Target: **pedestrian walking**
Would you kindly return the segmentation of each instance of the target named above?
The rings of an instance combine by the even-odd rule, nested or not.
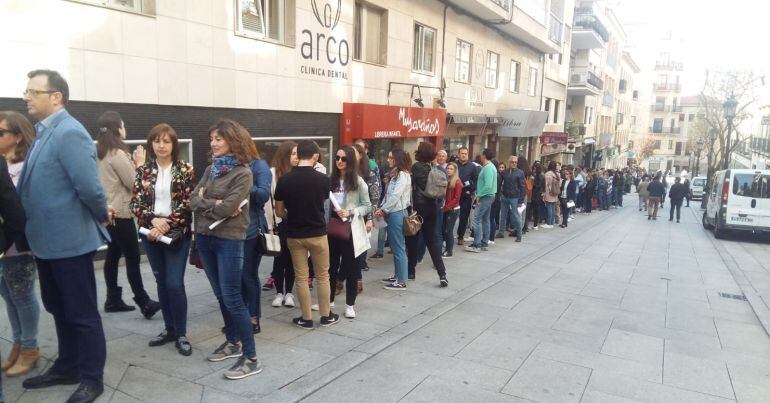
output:
[[[330,310],[329,258],[329,244],[327,236],[327,224],[325,206],[329,197],[330,182],[328,177],[315,169],[321,150],[313,140],[302,140],[297,145],[298,165],[279,179],[274,193],[276,216],[285,221],[285,231],[295,273],[297,293],[300,305],[301,315],[291,321],[297,326],[304,329],[314,329],[311,305],[311,296],[308,283],[309,273],[308,255],[312,262],[316,280],[316,288],[320,314],[320,325],[326,327],[338,323],[339,317]]]
[[[681,177],[675,177],[675,183],[671,187],[668,193],[671,205],[670,210],[670,216],[669,221],[673,221],[674,215],[676,209],[676,222],[679,223],[681,216],[681,208],[684,200],[687,196],[688,189],[686,185],[681,182]]]
[[[358,292],[357,283],[361,275],[361,268],[355,250],[355,238],[352,231],[352,225],[358,225],[358,220],[364,220],[371,210],[368,186],[364,179],[359,176],[358,161],[355,150],[352,146],[344,145],[337,150],[330,180],[330,186],[329,190],[334,199],[330,201],[328,208],[330,212],[328,238],[330,262],[329,266],[330,288],[330,302],[334,302],[336,291],[342,289],[344,280],[346,293],[345,299],[346,305],[344,314],[346,318],[355,318],[356,314],[354,308]],[[343,230],[332,231],[333,228],[342,228]]]
[[[522,224],[519,209],[524,203],[526,196],[526,190],[525,175],[523,171],[518,168],[518,157],[512,155],[508,160],[508,168],[499,173],[501,180],[500,186],[502,195],[501,198],[501,215],[500,224],[497,237],[503,238],[503,232],[509,223],[513,224],[514,230],[513,232],[516,236],[516,242],[521,242],[522,238]]]
[[[462,196],[462,184],[460,181],[458,173],[458,167],[456,163],[452,162],[447,164],[448,183],[443,210],[444,250],[442,257],[445,259],[453,257],[454,237],[454,228],[460,213],[460,200]]]
[[[187,336],[187,299],[184,280],[191,240],[191,224],[192,214],[189,207],[194,183],[194,173],[193,166],[179,158],[179,145],[177,133],[170,125],[162,123],[155,126],[149,131],[146,142],[146,162],[137,168],[132,193],[130,208],[140,227],[148,229],[149,233],[140,235],[147,259],[155,277],[158,295],[164,322],[164,330],[157,336],[149,341],[149,346],[154,347],[173,342],[178,352],[184,356],[191,356],[192,348]],[[172,239],[170,245],[160,241],[164,236]]]
[[[649,177],[645,175],[642,180],[637,186],[638,197],[639,203],[639,211],[647,211],[647,202],[649,195],[648,187],[650,182],[649,181]]]
[[[219,119],[209,130],[212,164],[208,166],[192,193],[190,205],[195,217],[196,243],[198,254],[209,282],[217,299],[224,322],[226,340],[207,357],[208,361],[217,362],[232,358],[238,359],[224,374],[225,379],[235,380],[258,374],[263,370],[257,357],[250,314],[244,302],[242,290],[244,259],[244,245],[250,221],[249,209],[241,204],[249,198],[253,182],[252,172],[248,164],[257,157],[257,151],[249,133],[238,123],[228,119]]]
[[[661,183],[661,179],[660,175],[656,175],[652,182],[650,182],[647,188],[649,193],[648,200],[648,220],[657,220],[657,215],[658,210],[661,200],[666,196],[666,190],[665,185]]]
[[[375,211],[375,216],[381,219],[386,219],[388,240],[393,253],[394,269],[394,275],[382,280],[385,289],[394,290],[405,289],[408,276],[408,264],[405,245],[404,222],[407,217],[407,208],[411,206],[412,190],[411,176],[409,172],[411,162],[408,154],[401,149],[393,148],[388,155],[388,166],[390,170],[386,175],[385,180],[387,190],[379,209]]]
[[[41,356],[38,343],[38,330],[40,310],[39,303],[35,293],[36,267],[34,258],[23,240],[9,236],[4,239],[4,246],[0,251],[6,253],[0,260],[0,294],[5,302],[7,315],[10,324],[13,344],[10,352],[2,364],[2,370],[10,377],[26,374],[36,366]],[[7,166],[0,167],[0,189],[3,208],[18,208],[19,217],[9,217],[6,209],[0,214],[4,220],[9,220],[8,226],[2,225],[6,229],[13,229],[15,220],[21,220],[22,226],[16,230],[23,230],[23,215],[15,188],[7,185],[6,180],[9,175],[13,186],[17,185],[29,149],[34,140],[35,132],[31,123],[21,113],[10,111],[0,113],[0,151]],[[0,402],[3,397],[0,390]]]
[[[271,188],[272,199],[265,206],[265,214],[269,232],[278,235],[281,243],[281,253],[273,259],[273,265],[272,276],[276,294],[271,304],[272,307],[294,307],[296,302],[292,291],[295,284],[295,270],[288,246],[287,225],[275,212],[275,190],[278,182],[282,176],[293,170],[299,163],[297,152],[297,143],[293,141],[284,141],[279,146],[274,154],[270,171],[272,175]]]
[[[433,166],[432,163],[436,155],[434,145],[428,142],[421,142],[415,154],[416,161],[412,166],[412,207],[423,220],[422,225],[418,233],[405,239],[408,259],[408,274],[410,281],[416,277],[416,266],[418,259],[418,236],[422,236],[426,247],[439,278],[440,287],[445,287],[449,284],[446,275],[446,269],[442,259],[440,246],[435,234],[435,229],[438,224],[436,219],[437,215],[437,209],[440,209],[440,200],[429,196],[426,191]]]
[[[497,192],[497,169],[492,161],[494,157],[494,152],[490,149],[484,149],[481,155],[482,170],[478,177],[478,184],[476,190],[475,198],[477,206],[474,216],[474,243],[466,248],[467,251],[478,253],[487,250],[490,230],[490,221],[491,207]]]
[[[105,337],[97,305],[96,287],[93,257],[97,249],[110,239],[105,227],[110,223],[106,196],[99,180],[96,149],[91,137],[83,126],[66,111],[69,94],[68,83],[58,72],[50,70],[36,70],[29,73],[24,97],[29,115],[39,122],[35,125],[37,137],[30,150],[18,183],[18,189],[22,204],[27,213],[26,238],[36,259],[43,303],[47,311],[53,315],[58,339],[58,355],[52,366],[43,374],[26,379],[23,383],[25,389],[36,389],[68,384],[80,384],[67,402],[91,402],[103,393],[103,374],[106,356]]]
[[[133,299],[146,319],[151,319],[161,308],[160,304],[150,298],[144,287],[140,270],[140,255],[136,227],[129,206],[132,196],[136,167],[130,156],[128,147],[124,142],[126,135],[125,125],[120,115],[113,111],[106,111],[97,120],[97,150],[99,177],[106,194],[111,219],[107,229],[111,238],[105,258],[103,271],[107,290],[104,312],[124,312],[136,310],[134,306],[125,304],[122,298],[122,288],[118,286],[118,266],[121,255],[126,259],[126,275],[133,294]],[[142,146],[136,150],[140,158],[140,165],[144,163],[145,152]]]
[[[683,181],[683,185],[686,187],[685,196],[686,204],[687,202],[686,207],[690,207],[690,201],[692,198],[692,191],[689,178],[685,177],[684,177]]]

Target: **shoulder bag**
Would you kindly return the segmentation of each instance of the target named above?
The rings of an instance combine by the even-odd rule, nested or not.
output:
[[[260,226],[256,245],[257,253],[266,256],[278,257],[281,253],[281,244],[279,235],[277,233],[277,224],[273,230],[273,234],[263,232],[262,227]],[[277,222],[275,214],[275,207],[272,196],[270,194],[270,201],[272,208],[274,223]]]
[[[422,226],[423,222],[423,218],[417,214],[416,209],[413,202],[413,193],[411,188],[410,191],[410,202],[412,205],[412,213],[405,217],[404,216],[403,231],[405,236],[413,236],[417,234],[420,230]]]

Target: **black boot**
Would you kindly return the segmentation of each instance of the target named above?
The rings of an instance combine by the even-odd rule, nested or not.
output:
[[[161,309],[160,303],[149,298],[148,297],[145,303],[141,303],[134,298],[134,300],[140,308],[140,310],[144,317],[149,320]]]
[[[122,287],[118,287],[113,290],[107,289],[107,298],[105,302],[104,307],[105,312],[127,312],[136,310],[135,306],[131,306],[124,303],[122,299]]]

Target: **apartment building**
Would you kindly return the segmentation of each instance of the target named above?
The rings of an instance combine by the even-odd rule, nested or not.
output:
[[[115,109],[124,116],[130,144],[139,144],[153,125],[165,121],[176,128],[182,140],[182,154],[200,168],[207,162],[208,127],[219,117],[230,117],[245,124],[266,159],[283,139],[313,138],[324,148],[324,164],[337,144],[357,138],[370,139],[380,160],[393,145],[413,150],[420,141],[430,141],[451,150],[465,144],[475,153],[488,146],[504,154],[515,153],[539,159],[541,133],[563,129],[566,85],[568,42],[573,6],[571,0],[450,0],[52,0],[44,2],[2,2],[0,12],[6,18],[0,29],[0,44],[15,60],[0,67],[6,79],[0,82],[0,109],[24,110],[20,97],[26,83],[26,72],[38,68],[58,69],[69,80],[71,91],[69,110],[91,130],[102,111]]]
[[[764,105],[759,108],[758,121],[755,125],[756,128],[755,133],[750,140],[749,152],[751,156],[751,169],[770,169],[770,105]]]

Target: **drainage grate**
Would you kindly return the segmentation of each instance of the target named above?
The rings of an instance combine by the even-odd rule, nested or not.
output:
[[[718,295],[724,298],[736,299],[737,300],[747,301],[747,298],[742,294],[733,294],[721,292]]]

